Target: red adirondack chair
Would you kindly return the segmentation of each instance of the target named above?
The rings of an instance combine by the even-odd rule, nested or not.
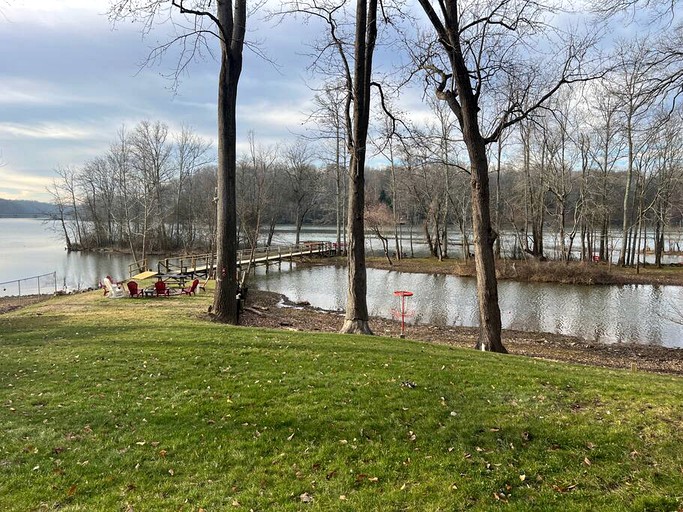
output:
[[[154,285],[156,296],[168,296],[170,295],[170,291],[167,287],[165,282],[161,280],[158,280]]]
[[[137,282],[133,281],[129,281],[127,284],[128,292],[129,290],[130,297],[139,297],[143,296],[143,290],[138,286]]]
[[[196,290],[199,284],[199,279],[195,279],[192,283],[190,287],[182,289],[181,292],[183,294],[192,295],[196,295]]]

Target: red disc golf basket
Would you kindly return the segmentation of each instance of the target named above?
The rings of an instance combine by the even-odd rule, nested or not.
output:
[[[401,318],[401,331],[400,336],[402,339],[405,335],[405,318],[413,315],[414,313],[407,310],[406,307],[406,298],[413,296],[413,292],[409,291],[399,290],[393,292],[395,296],[399,297],[400,301],[400,310],[392,309],[392,314],[396,319]]]

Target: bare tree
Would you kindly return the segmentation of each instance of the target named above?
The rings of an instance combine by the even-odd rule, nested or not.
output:
[[[343,30],[350,28],[349,21],[344,16],[347,12],[347,0],[320,1],[296,0],[287,4],[279,14],[300,14],[322,21],[328,28],[328,37],[315,48],[316,53],[314,66],[340,77],[346,89],[344,114],[348,149],[350,157],[347,221],[348,243],[348,290],[344,323],[341,329],[341,333],[353,333],[372,334],[368,321],[364,218],[365,196],[365,166],[370,110],[373,59],[377,37],[378,0],[356,0],[353,45],[353,59],[348,55],[350,35]]]
[[[633,236],[634,218],[632,190],[634,179],[634,167],[638,152],[638,146],[637,134],[642,123],[655,99],[654,95],[647,88],[647,78],[651,70],[646,61],[646,55],[649,50],[649,44],[644,40],[638,40],[623,44],[617,52],[618,60],[614,75],[611,81],[611,91],[618,100],[620,119],[627,143],[627,163],[626,182],[623,199],[622,238],[618,264],[625,265],[630,261],[627,255],[631,246],[629,242]]]
[[[170,20],[175,23],[180,35],[155,50],[149,58],[157,58],[175,43],[180,43],[181,55],[175,74],[176,78],[186,69],[190,61],[204,49],[211,53],[205,39],[209,36],[214,36],[219,40],[221,65],[218,82],[218,166],[217,195],[217,236],[216,287],[213,306],[213,313],[216,320],[233,324],[238,324],[237,293],[237,249],[236,180],[236,111],[238,83],[242,68],[247,12],[246,0],[199,0],[186,2],[182,0],[115,0],[110,10],[111,19],[117,20],[132,18],[143,22],[148,32],[156,22]],[[180,21],[174,22],[173,13],[180,13]]]
[[[186,250],[194,244],[196,229],[194,218],[194,205],[192,199],[193,176],[200,169],[212,162],[212,158],[208,154],[211,144],[195,133],[187,126],[182,126],[181,131],[175,136],[172,166],[175,172],[175,213],[171,236],[175,248],[184,243]],[[210,202],[210,196],[203,199]]]
[[[420,65],[434,81],[437,97],[447,103],[456,116],[467,148],[470,164],[474,239],[480,326],[477,348],[481,350],[507,352],[501,341],[501,323],[493,246],[497,235],[491,227],[487,145],[498,140],[504,130],[524,119],[540,107],[565,84],[584,79],[581,64],[585,56],[586,44],[572,40],[564,42],[555,40],[564,46],[553,53],[553,59],[560,62],[554,77],[549,77],[549,61],[544,63],[546,73],[521,51],[530,52],[536,42],[539,48],[545,44],[538,39],[549,37],[543,17],[553,12],[553,5],[527,0],[456,0],[434,4],[429,0],[418,0],[437,36],[425,43],[425,53],[417,57]],[[482,128],[480,112],[489,105],[504,105],[484,118],[492,124],[487,135]]]
[[[316,93],[313,100],[315,108],[308,119],[316,125],[318,134],[317,139],[323,138],[323,147],[332,147],[331,167],[334,172],[335,218],[337,254],[341,252],[343,226],[344,222],[344,205],[347,169],[347,159],[346,142],[347,138],[345,118],[349,92],[346,88],[343,81],[335,81],[324,84],[320,91]]]
[[[383,230],[386,226],[391,226],[393,223],[393,215],[388,206],[382,203],[377,203],[366,206],[365,217],[366,226],[375,234],[382,244],[383,253],[389,265],[394,265],[389,254],[389,246],[388,237],[384,235]]]
[[[312,163],[313,159],[311,149],[304,140],[299,140],[288,147],[284,153],[284,171],[286,175],[290,193],[290,201],[294,209],[295,231],[295,243],[299,245],[302,226],[307,215],[317,202],[319,198],[321,175]]]

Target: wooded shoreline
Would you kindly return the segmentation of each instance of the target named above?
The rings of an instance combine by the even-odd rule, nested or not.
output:
[[[683,265],[679,264],[663,265],[659,267],[652,265],[644,265],[639,269],[604,263],[571,262],[499,259],[496,263],[496,271],[498,279],[526,282],[595,285],[615,285],[642,284],[683,286]],[[371,257],[367,259],[367,267],[404,272],[452,275],[463,277],[476,277],[474,262],[467,262],[429,258],[407,258],[392,261],[392,266],[383,258]]]

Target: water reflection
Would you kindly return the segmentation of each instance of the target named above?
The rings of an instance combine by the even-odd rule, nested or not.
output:
[[[672,304],[683,304],[683,287],[639,285],[615,286],[585,286],[511,282],[504,281],[499,283],[500,304],[503,327],[507,329],[548,332],[571,335],[598,342],[628,342],[676,347],[683,347],[683,327],[671,320],[675,315],[666,313]],[[412,313],[406,321],[444,326],[478,326],[475,279],[441,275],[414,274],[368,268],[368,307],[371,315],[390,318],[399,305],[393,290],[410,290],[416,294],[408,300],[408,308]],[[343,310],[346,298],[347,273],[344,267],[319,267],[292,270],[270,271],[267,275],[261,269],[254,282],[258,288],[284,294],[294,301],[307,301],[318,307],[334,310]]]

